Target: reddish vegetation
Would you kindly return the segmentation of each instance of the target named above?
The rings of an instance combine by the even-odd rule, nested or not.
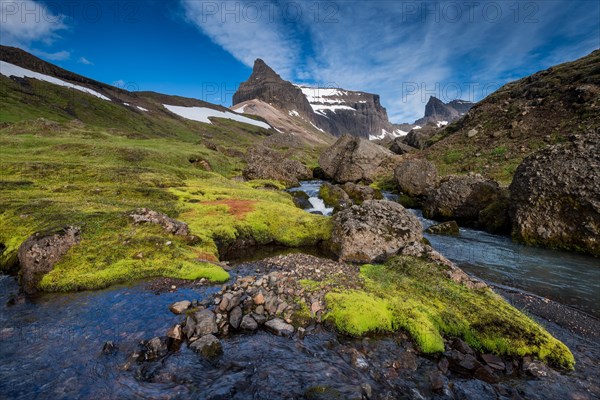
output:
[[[225,200],[206,202],[202,204],[209,205],[228,205],[228,212],[236,218],[241,219],[248,213],[254,211],[254,205],[258,202],[255,200],[243,200],[229,199]]]
[[[218,262],[219,261],[217,257],[215,255],[205,252],[200,251],[196,253],[197,255],[197,259],[200,261],[214,262]]]

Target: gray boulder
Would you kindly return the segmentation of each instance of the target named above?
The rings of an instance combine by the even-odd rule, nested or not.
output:
[[[245,157],[247,165],[243,172],[243,177],[248,180],[259,179],[266,179],[282,181],[291,186],[299,186],[299,180],[311,179],[313,174],[311,169],[307,167],[300,162],[290,158],[290,155],[283,152],[279,152],[262,145],[257,145],[248,150]]]
[[[59,230],[34,234],[22,243],[18,251],[18,259],[21,267],[20,276],[20,281],[24,291],[30,294],[35,293],[38,289],[38,285],[43,276],[52,270],[54,265],[63,257],[72,246],[80,242],[80,228],[72,226],[68,226]]]
[[[383,201],[372,200],[364,202],[361,206],[356,205],[340,212],[333,217],[333,230],[331,242],[332,251],[339,256],[340,260],[352,262],[380,262],[404,249],[420,245],[422,240],[422,225],[415,216],[398,203]]]
[[[426,229],[426,232],[431,234],[446,235],[459,235],[459,227],[456,221],[447,221],[437,224],[433,225]]]
[[[364,181],[370,182],[377,176],[391,172],[398,160],[398,156],[385,148],[369,141],[348,135],[343,135],[328,149],[319,157],[319,164],[326,177],[339,183]]]
[[[427,197],[423,204],[423,213],[426,218],[444,221],[449,220],[455,220],[460,224],[492,231],[497,231],[508,224],[508,210],[505,198],[505,192],[495,181],[483,178],[479,175],[470,175],[468,176],[453,176],[446,178],[437,188],[427,192]]]
[[[389,148],[392,152],[399,155],[408,154],[413,152],[417,150],[417,149],[403,142],[404,138],[405,137],[398,137],[393,140]]]
[[[600,134],[596,133],[585,137],[572,137],[569,142],[552,146],[527,157],[517,169],[510,190],[510,210],[513,238],[526,244],[580,251],[600,256]]]
[[[439,179],[437,169],[434,164],[429,161],[422,159],[411,159],[400,162],[394,171],[394,176],[400,191],[411,197],[422,197],[430,190],[434,188],[437,184]]]
[[[279,318],[275,318],[266,322],[264,326],[270,332],[276,335],[281,336],[291,336],[294,332],[294,327],[290,324],[286,323],[286,322]]]

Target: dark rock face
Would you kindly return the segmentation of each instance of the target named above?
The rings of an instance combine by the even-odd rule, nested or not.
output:
[[[404,142],[405,138],[403,137],[398,137],[393,140],[389,148],[392,152],[399,155],[408,154],[413,152],[417,150],[417,149],[405,143]]]
[[[495,181],[487,179],[477,175],[468,176],[452,176],[443,181],[437,188],[429,192],[423,206],[423,214],[428,218],[439,220],[455,220],[461,224],[487,229],[491,220],[494,226],[505,226],[508,219],[508,210],[501,205],[507,205],[504,201],[504,192]],[[489,220],[484,219],[487,215]],[[490,217],[495,214],[495,218]]]
[[[315,111],[316,123],[320,128],[336,136],[346,134],[367,139],[371,136],[380,136],[386,132],[392,134],[394,127],[389,120],[386,109],[382,106],[379,95],[343,89],[300,87]]]
[[[319,158],[319,164],[323,171],[326,177],[340,183],[364,181],[370,182],[378,175],[393,171],[395,164],[398,160],[397,156],[381,146],[349,135],[344,135],[337,140],[335,144],[325,151]]]
[[[422,226],[416,217],[398,203],[386,201],[365,201],[361,206],[353,206],[336,214],[333,219],[332,250],[338,255],[340,260],[354,262],[380,262],[406,248],[412,246],[416,243],[420,244],[422,239]]]
[[[287,155],[268,148],[264,146],[259,145],[248,150],[246,157],[247,165],[243,172],[244,178],[249,180],[256,179],[269,179],[282,181],[292,186],[299,186],[299,180],[308,179],[312,178],[312,171],[300,162],[287,157]]]
[[[187,236],[190,234],[189,229],[186,223],[173,219],[164,214],[145,208],[141,208],[134,211],[129,214],[130,219],[136,224],[149,223],[160,225],[166,232],[180,236]]]
[[[600,134],[595,133],[585,137],[572,137],[570,142],[549,147],[526,158],[518,168],[510,188],[510,210],[514,239],[530,244],[581,251],[600,256]]]
[[[435,124],[443,121],[449,123],[465,115],[475,104],[471,102],[462,100],[454,100],[448,103],[445,103],[435,97],[431,96],[426,106],[424,117],[416,121],[415,124],[420,125],[425,125],[429,123]]]
[[[386,109],[381,105],[379,95],[342,89],[301,87],[283,79],[261,59],[256,59],[253,70],[248,80],[242,83],[233,97],[233,105],[256,99],[267,103],[286,114],[291,113],[301,117],[325,131],[335,136],[347,134],[368,139],[370,135],[379,136],[385,131],[391,133],[394,129],[388,118]]]
[[[71,247],[80,242],[80,228],[72,226],[68,226],[57,231],[48,233],[37,233],[28,238],[19,248],[18,253],[18,257],[21,268],[20,279],[23,289],[27,293],[31,294],[37,292],[37,286],[44,275],[51,271],[53,267],[67,252]]]
[[[242,83],[236,92],[233,97],[233,105],[249,100],[257,99],[270,104],[279,109],[287,111],[296,111],[311,121],[315,121],[314,113],[308,101],[302,92],[302,90],[290,82],[284,80],[261,59],[256,59],[254,66],[253,71],[248,80]]]
[[[303,191],[295,191],[290,193],[292,197],[294,203],[298,208],[305,209],[311,208],[311,203],[310,203],[308,194]]]
[[[439,179],[437,169],[433,163],[423,159],[414,159],[412,160],[404,160],[398,164],[394,171],[394,176],[400,191],[411,197],[422,197],[430,190],[434,188],[437,184]]]

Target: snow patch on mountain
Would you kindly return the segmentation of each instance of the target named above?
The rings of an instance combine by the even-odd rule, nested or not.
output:
[[[51,83],[57,85],[81,91],[107,101],[111,101],[111,99],[89,88],[67,82],[60,79],[36,72],[32,71],[4,61],[0,61],[0,74],[4,75],[8,77],[12,76],[20,78],[31,78]]]
[[[166,109],[175,114],[187,119],[209,124],[212,124],[209,118],[214,117],[228,119],[256,126],[266,129],[270,129],[271,126],[263,122],[248,118],[235,113],[220,111],[204,107],[187,107],[168,105],[163,105]]]
[[[135,106],[140,110],[145,112],[149,112],[149,110],[145,108],[140,106]]]
[[[392,132],[389,132],[384,129],[382,129],[382,131],[380,135],[369,135],[369,140],[379,140],[383,139],[387,137],[394,138],[405,136],[409,133],[400,129],[396,129]]]

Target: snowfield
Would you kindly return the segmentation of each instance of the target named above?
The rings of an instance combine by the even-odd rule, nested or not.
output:
[[[0,60],[0,74],[4,75],[8,77],[13,76],[21,78],[31,78],[51,83],[57,85],[81,91],[92,95],[104,100],[111,101],[111,99],[89,88],[77,85],[46,75],[26,69]]]
[[[140,110],[145,112],[149,112],[149,110],[140,106],[135,106]]]
[[[335,113],[338,110],[346,110],[355,111],[357,110],[353,108],[348,106],[342,105],[327,105],[315,104],[311,104],[313,111],[322,115],[326,115],[325,111],[329,110]]]
[[[256,126],[266,129],[271,129],[271,126],[263,122],[259,121],[231,112],[225,112],[203,107],[187,107],[168,105],[162,104],[166,109],[175,114],[187,119],[209,124],[213,123],[208,119],[212,117],[228,119]]]
[[[379,135],[369,135],[369,140],[378,140],[383,139],[387,137],[395,138],[405,136],[409,133],[398,129],[394,130],[393,132],[389,132],[384,129],[382,129],[382,133]]]

